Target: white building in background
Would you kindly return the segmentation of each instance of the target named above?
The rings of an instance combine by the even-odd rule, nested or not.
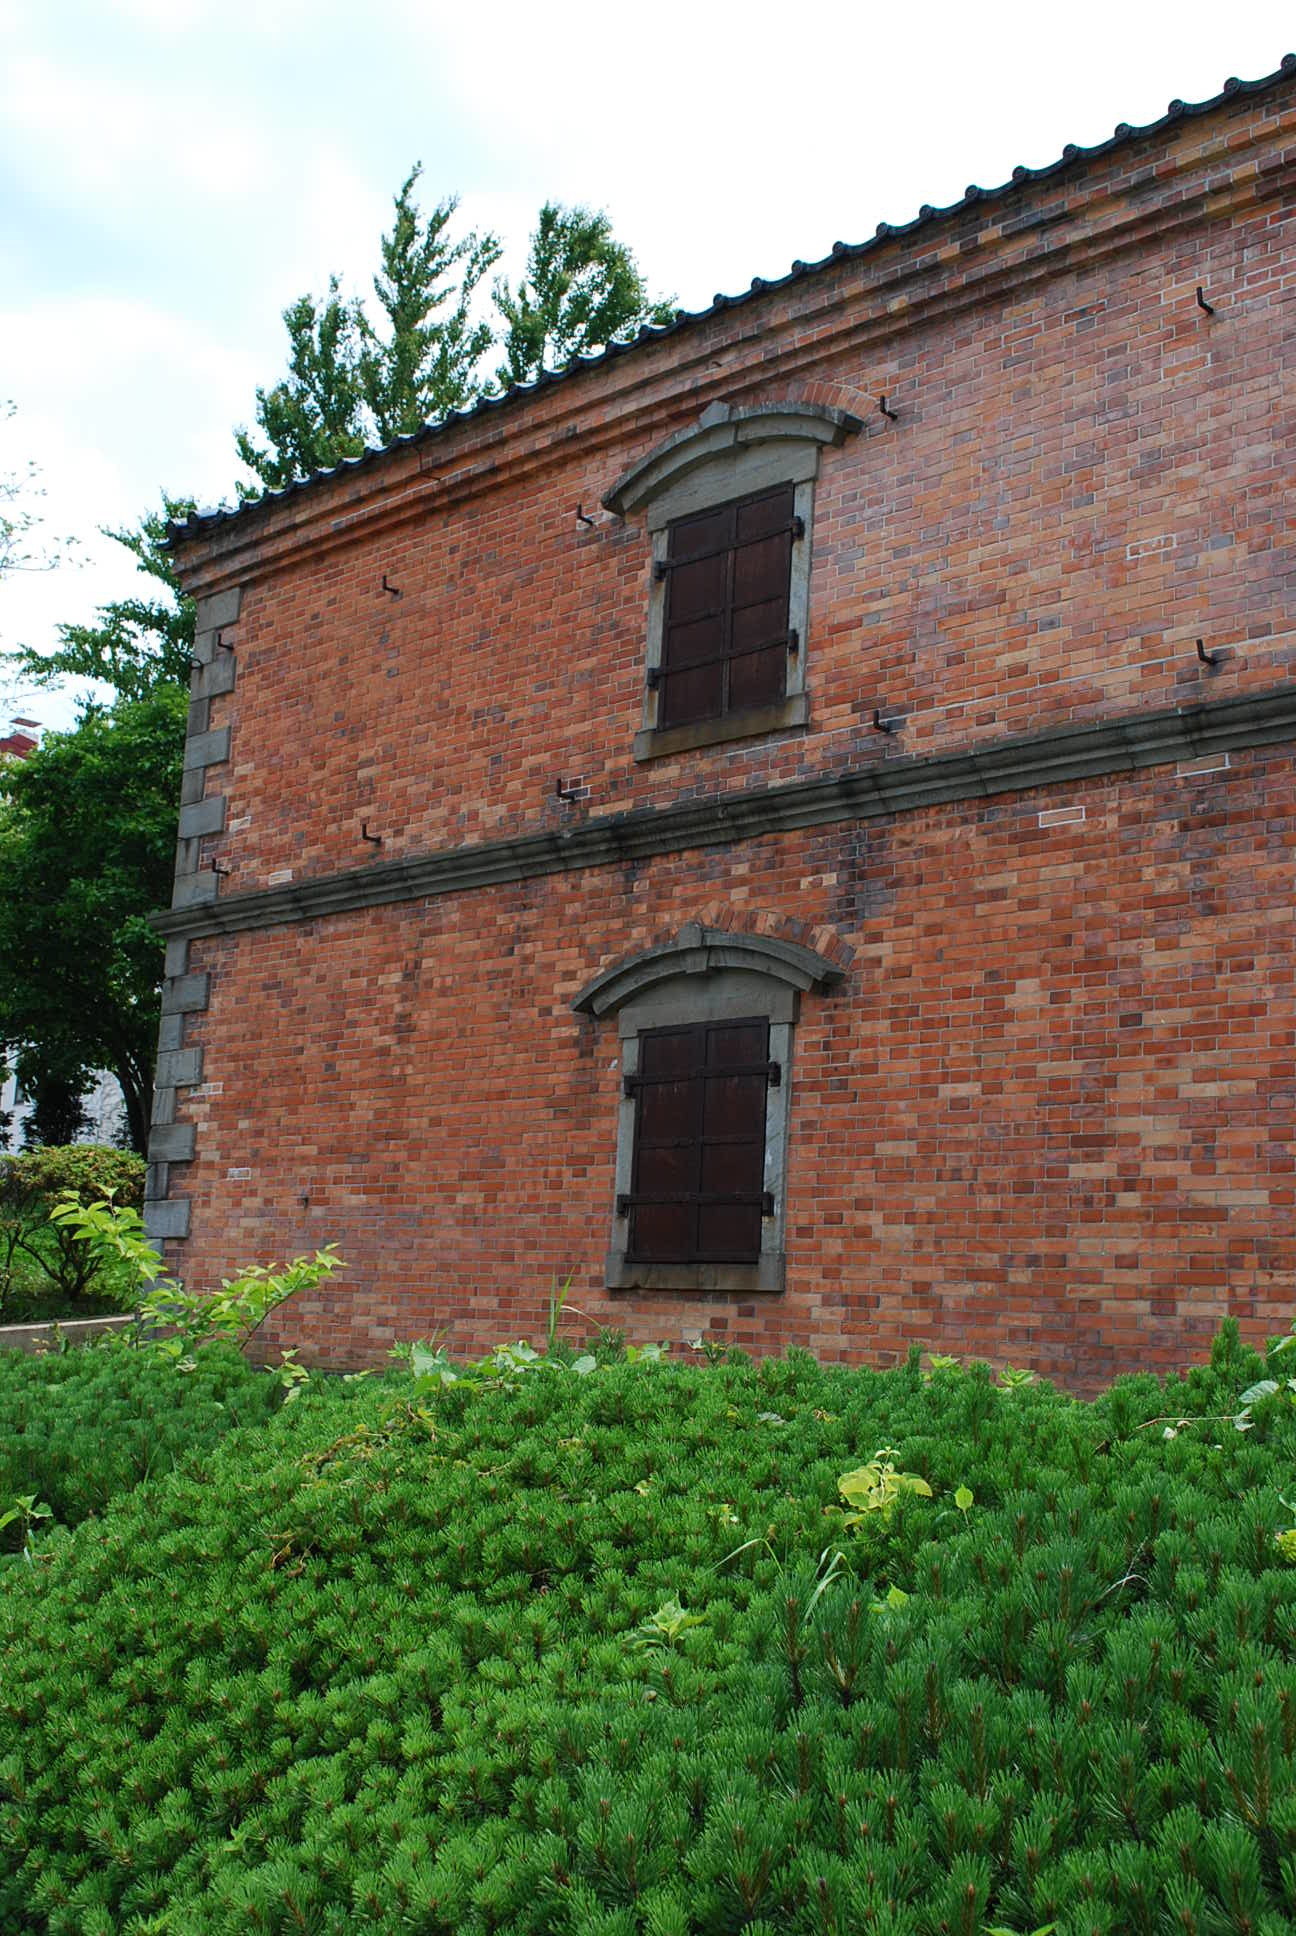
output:
[[[85,1119],[76,1142],[116,1145],[125,1135],[126,1114],[123,1096],[116,1078],[108,1072],[97,1072],[91,1089],[83,1099]],[[14,1073],[9,1072],[0,1086],[0,1119],[8,1118],[8,1149],[14,1151],[24,1148],[26,1124],[31,1113],[31,1106]]]

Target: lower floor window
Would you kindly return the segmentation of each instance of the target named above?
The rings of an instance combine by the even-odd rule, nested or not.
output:
[[[579,992],[572,1006],[595,1019],[616,1017],[622,1092],[617,1110],[614,1211],[605,1280],[612,1289],[730,1294],[780,1292],[784,1287],[790,1091],[795,1027],[802,992],[824,989],[842,980],[842,967],[802,944],[762,934],[686,923],[675,936],[605,968]]]
[[[626,1081],[635,1103],[633,1186],[617,1207],[628,1219],[627,1259],[644,1263],[755,1263],[761,1255],[762,1219],[774,1209],[765,1185],[767,1089],[781,1074],[770,1059],[769,1022],[763,1017],[646,1030],[639,1037],[638,1068]]]

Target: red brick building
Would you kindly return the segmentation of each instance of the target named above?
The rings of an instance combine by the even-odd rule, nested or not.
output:
[[[572,1305],[637,1337],[695,1337],[887,1362],[911,1343],[1030,1365],[1075,1384],[1193,1358],[1228,1312],[1254,1334],[1286,1326],[1293,1301],[1296,968],[1291,354],[1296,61],[1112,139],[851,247],[253,506],[191,518],[173,544],[201,612],[160,1054],[148,1222],[191,1282],[336,1239],[348,1274],[283,1314],[279,1335],[330,1361],[359,1361],[442,1326],[456,1352],[538,1330],[550,1281],[571,1276]]]

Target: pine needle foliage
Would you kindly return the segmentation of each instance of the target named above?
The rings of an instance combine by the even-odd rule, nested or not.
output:
[[[55,1522],[71,1528],[144,1480],[168,1473],[183,1459],[212,1446],[238,1424],[263,1424],[283,1394],[234,1350],[223,1345],[200,1353],[192,1372],[182,1376],[158,1360],[120,1348],[84,1348],[34,1358],[6,1351],[0,1370],[0,1506],[22,1495],[35,1495],[49,1505]],[[16,1551],[21,1542],[17,1525],[0,1534],[0,1550]]]
[[[978,1369],[829,1370],[804,1357],[717,1365],[498,1363],[495,1375],[336,1380],[89,1519],[0,1571],[0,1928],[85,1936],[297,1931],[592,1936],[981,1936],[986,1928],[1076,1936],[1280,1936],[1296,1918],[1296,1577],[1274,1536],[1288,1526],[1296,1415],[1285,1393],[1264,1396],[1235,1430],[1238,1395],[1264,1367],[1225,1335],[1211,1364],[1166,1387],[1139,1376],[1085,1406],[1042,1384],[1003,1388]],[[924,1483],[847,1526],[838,1487],[882,1448]]]

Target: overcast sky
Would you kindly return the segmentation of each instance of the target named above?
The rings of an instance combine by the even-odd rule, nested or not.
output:
[[[1232,74],[1249,80],[1274,69],[1296,37],[1291,6],[1117,3],[845,4],[843,0],[538,5],[367,0],[0,0],[0,391],[18,410],[0,429],[0,475],[39,461],[48,531],[78,535],[86,564],[0,581],[0,646],[53,644],[55,626],[131,589],[130,562],[94,534],[99,524],[130,523],[166,489],[212,503],[229,496],[236,472],[231,426],[252,419],[255,389],[283,373],[285,304],[338,271],[350,292],[368,291],[393,194],[414,160],[423,160],[427,198],[458,192],[463,222],[499,233],[515,273],[544,198],[605,206],[657,292],[695,307],[871,231],[1029,166],[1163,113],[1170,98],[1205,99]],[[73,696],[21,695],[0,677],[0,710],[26,709],[53,726],[73,718]]]

